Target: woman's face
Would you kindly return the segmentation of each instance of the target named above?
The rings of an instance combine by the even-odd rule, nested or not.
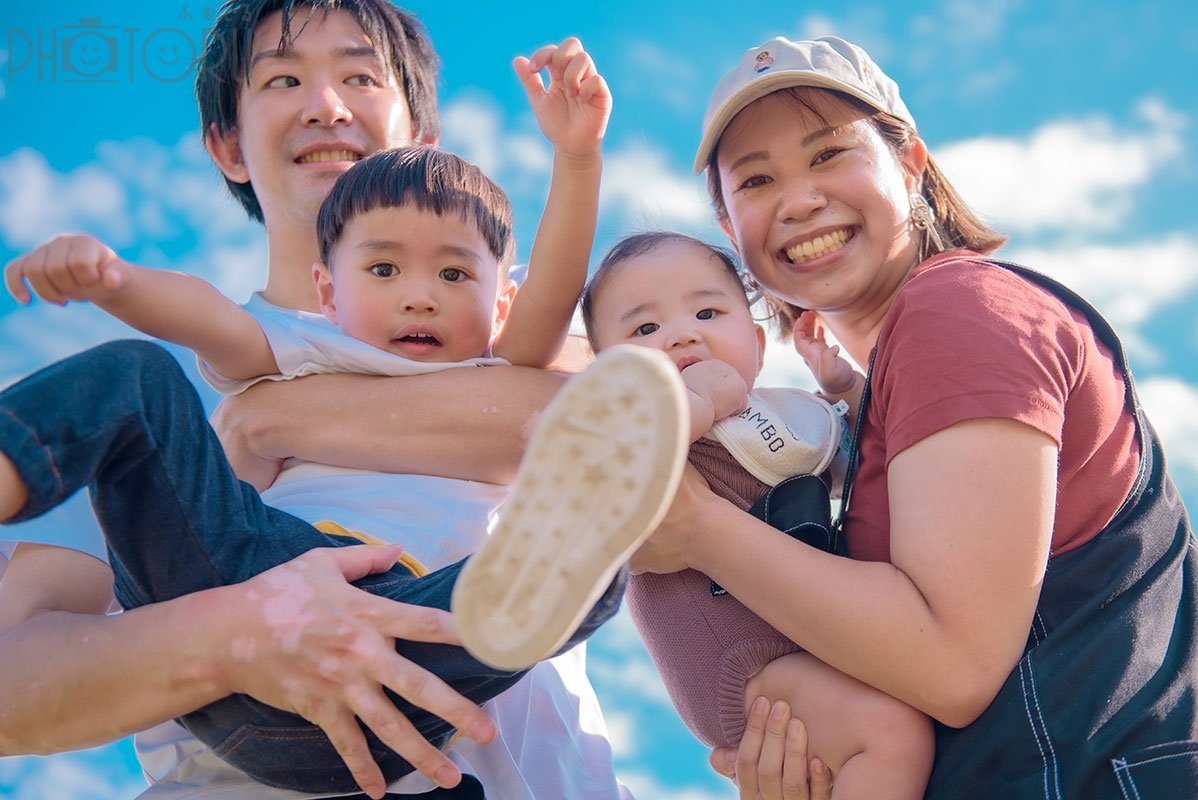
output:
[[[825,312],[869,312],[873,304],[884,303],[900,286],[917,259],[918,245],[908,223],[910,193],[915,190],[927,156],[920,142],[901,158],[895,156],[865,113],[821,90],[804,92],[817,113],[803,106],[790,93],[776,92],[750,104],[734,118],[719,141],[717,165],[728,216],[725,229],[754,278],[771,293],[798,306]]]

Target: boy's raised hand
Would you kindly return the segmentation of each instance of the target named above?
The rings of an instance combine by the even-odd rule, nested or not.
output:
[[[28,253],[8,263],[4,271],[5,283],[11,295],[20,303],[27,304],[32,300],[31,290],[44,300],[61,305],[73,300],[94,302],[108,298],[126,284],[130,275],[130,266],[118,257],[115,252],[93,237],[82,234],[68,234],[57,236]]]
[[[548,45],[539,49],[529,58],[521,56],[514,59],[513,66],[525,90],[541,130],[559,152],[569,156],[586,157],[598,154],[612,106],[612,96],[605,81],[577,38],[569,37],[558,45]],[[547,88],[542,81],[541,70],[548,70],[550,81]]]

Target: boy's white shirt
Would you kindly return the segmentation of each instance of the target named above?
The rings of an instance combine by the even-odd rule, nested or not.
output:
[[[585,644],[535,667],[513,687],[483,706],[497,724],[497,740],[482,746],[462,736],[444,751],[464,772],[477,776],[491,796],[515,800],[559,797],[584,800],[632,799],[631,793],[616,779],[606,724],[585,671]],[[446,566],[473,552],[485,534],[489,516],[507,494],[504,486],[419,475],[393,475],[290,460],[274,485],[263,493],[264,501],[308,521],[331,520],[350,530],[360,530],[387,542],[402,541],[407,552],[431,570]],[[271,379],[286,379],[314,373],[355,372],[383,375],[412,375],[452,368],[507,363],[500,359],[473,359],[467,362],[425,364],[386,353],[345,335],[319,314],[276,307],[256,295],[244,306],[263,326],[280,367],[292,372]],[[222,761],[178,724],[169,721],[134,736],[139,761],[151,786],[139,796],[142,800],[199,800],[203,798],[251,798],[255,800],[295,800],[336,795],[308,794],[264,786]],[[102,536],[83,491],[54,512],[10,530],[14,541],[34,541],[77,549],[107,561]],[[435,784],[417,772],[389,785],[388,792],[414,794],[431,790]],[[201,362],[201,372],[217,390],[240,391],[255,381],[229,382]]]

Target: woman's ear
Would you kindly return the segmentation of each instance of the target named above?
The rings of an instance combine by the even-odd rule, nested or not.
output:
[[[922,191],[923,176],[928,162],[928,153],[926,145],[921,138],[914,137],[910,146],[900,159],[905,174],[906,186],[908,193],[916,193]]]
[[[247,183],[251,180],[240,149],[239,138],[237,132],[232,130],[222,133],[214,123],[209,128],[205,135],[205,145],[208,152],[213,161],[227,179],[235,183]]]
[[[734,232],[729,219],[725,216],[721,216],[717,219],[720,228],[725,234],[729,241],[733,251],[739,254],[739,250]]]
[[[312,267],[312,274],[322,314],[334,325],[338,324],[333,283],[331,279],[331,270],[322,261],[316,261]]]

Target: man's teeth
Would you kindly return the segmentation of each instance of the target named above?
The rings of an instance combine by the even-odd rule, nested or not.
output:
[[[342,161],[358,161],[360,158],[357,154],[347,150],[329,150],[327,151],[319,151],[307,154],[300,158],[300,163],[312,163]]]
[[[849,240],[849,233],[847,229],[841,229],[801,243],[786,249],[786,256],[793,262],[798,264],[840,249]]]

